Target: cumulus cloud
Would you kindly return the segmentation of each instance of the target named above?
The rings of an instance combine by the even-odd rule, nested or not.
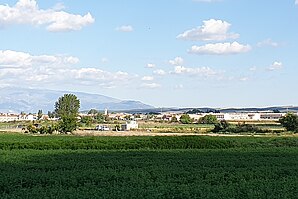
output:
[[[276,61],[269,67],[268,66],[268,70],[271,71],[279,70],[283,68],[283,66],[282,62]]]
[[[45,25],[47,30],[53,32],[58,32],[73,31],[82,29],[82,27],[92,24],[95,20],[90,13],[85,14],[84,16],[80,15],[71,14],[60,10],[64,8],[63,5],[56,5],[54,9],[48,9],[44,10],[39,8],[37,4],[36,0],[19,0],[12,8],[8,5],[0,5],[0,25],[5,26],[13,24],[27,24],[36,26]]]
[[[169,60],[169,62],[170,64],[175,66],[176,65],[182,65],[184,61],[183,58],[179,57],[177,57],[173,60]]]
[[[267,39],[257,43],[257,46],[260,47],[270,46],[271,47],[277,47],[280,45],[278,43],[273,41],[269,38],[270,39]]]
[[[144,83],[140,85],[142,86],[140,87],[145,88],[154,89],[162,87],[161,86],[161,85],[157,83]]]
[[[53,64],[76,64],[80,61],[77,57],[69,56],[63,56],[43,55],[32,55],[28,53],[9,50],[0,50],[0,68],[21,68],[33,66],[33,65],[38,64],[46,65]]]
[[[298,5],[298,0],[296,0],[295,3],[295,5]]]
[[[132,32],[134,30],[132,26],[130,25],[122,25],[124,26],[117,27],[116,30],[120,32]]]
[[[103,88],[110,88],[118,86],[124,86],[133,80],[137,80],[137,76],[123,71],[111,72],[97,68],[87,67],[78,67],[74,65],[80,62],[78,58],[71,56],[41,55],[32,55],[28,53],[7,50],[3,51],[0,51],[0,85],[15,85],[21,83],[25,86],[46,86],[53,85],[57,88],[63,85],[97,85]]]
[[[203,67],[193,68],[181,66],[175,66],[174,71],[170,72],[173,74],[184,74],[200,76],[208,77],[213,76],[218,74],[219,72],[216,71],[208,67]]]
[[[235,39],[239,37],[239,34],[234,33],[230,33],[228,32],[230,28],[231,24],[225,21],[220,20],[210,19],[211,20],[203,21],[203,25],[193,29],[185,31],[184,33],[178,35],[177,38],[179,39],[195,41],[221,41],[229,39]]]
[[[194,54],[210,54],[221,55],[234,54],[243,53],[247,52],[251,50],[251,47],[248,45],[244,45],[237,43],[239,42],[234,42],[232,43],[224,43],[208,44],[201,46],[192,46],[190,50],[187,52]]]
[[[152,63],[148,63],[146,67],[149,68],[154,68],[156,65]]]
[[[154,77],[150,76],[146,76],[142,77],[142,80],[145,81],[150,81],[154,80]]]
[[[158,70],[154,70],[153,73],[157,75],[164,76],[162,75],[166,75],[166,72],[165,71],[161,69],[156,69]]]

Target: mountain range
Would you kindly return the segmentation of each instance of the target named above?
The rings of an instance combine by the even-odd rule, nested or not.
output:
[[[75,92],[63,91],[34,89],[13,87],[4,87],[0,89],[0,112],[4,113],[9,112],[18,113],[22,112],[31,113],[35,113],[41,109],[45,114],[48,111],[53,111],[55,102],[62,96],[66,93],[71,93],[76,95],[80,99],[81,105],[80,110],[88,110],[92,109],[103,110],[106,108],[110,110],[117,111],[122,110],[145,109],[150,109],[155,107],[142,103],[142,102],[130,100],[122,100],[97,94],[93,94],[81,92]]]
[[[133,114],[136,113],[144,113],[142,114],[149,113],[154,113],[154,114],[171,112],[174,113],[184,113],[191,114],[191,112],[196,113],[207,113],[211,112],[218,113],[238,113],[259,112],[280,112],[284,113],[289,112],[298,112],[298,106],[271,106],[273,107],[251,108],[212,108],[208,107],[196,108],[167,108],[165,107],[161,108],[141,109],[126,110],[125,112]]]

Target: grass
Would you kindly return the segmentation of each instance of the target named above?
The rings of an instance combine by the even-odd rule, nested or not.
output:
[[[298,192],[298,137],[219,137],[192,136],[178,137],[87,137],[65,136],[37,136],[1,133],[0,138],[0,199],[28,198],[32,199],[39,198],[274,198],[297,198]]]

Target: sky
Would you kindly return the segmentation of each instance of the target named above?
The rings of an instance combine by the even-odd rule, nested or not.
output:
[[[296,88],[298,84],[298,0],[156,0],[75,0],[0,0],[0,87],[12,86],[17,87],[86,92],[100,94],[124,100],[136,100],[158,107],[212,107],[216,108],[235,107],[262,107],[280,105],[297,105],[298,95]]]

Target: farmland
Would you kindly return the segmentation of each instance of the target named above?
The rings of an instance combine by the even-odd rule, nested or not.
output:
[[[297,137],[218,137],[196,136],[168,137],[89,137],[67,136],[38,136],[1,133],[0,138],[0,198],[295,198],[298,194],[298,141]]]

